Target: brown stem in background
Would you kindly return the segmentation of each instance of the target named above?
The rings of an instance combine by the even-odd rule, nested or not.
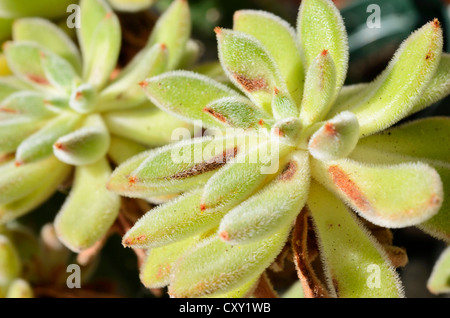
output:
[[[279,297],[277,293],[274,289],[266,273],[264,272],[261,276],[253,293],[254,298],[277,298]]]
[[[311,258],[308,253],[309,247],[308,236],[308,232],[311,228],[309,217],[309,213],[306,207],[304,207],[297,218],[294,228],[292,239],[292,248],[294,256],[294,261],[297,269],[297,273],[303,288],[305,297],[308,298],[329,298],[330,296],[328,291],[317,276],[311,263]]]

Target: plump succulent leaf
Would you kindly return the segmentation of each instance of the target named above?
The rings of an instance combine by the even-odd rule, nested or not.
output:
[[[403,297],[403,292],[398,275],[387,259],[386,255],[382,248],[363,226],[351,214],[340,200],[317,183],[312,183],[308,200],[308,206],[313,219],[322,259],[328,280],[329,288],[334,290],[338,297],[347,298],[355,298]]]
[[[101,111],[103,107],[110,111],[116,109],[130,108],[143,103],[146,99],[139,84],[146,78],[162,73],[167,68],[168,56],[167,48],[163,45],[159,44],[152,45],[145,48],[121,71],[116,79],[100,93],[97,110]]]
[[[256,38],[268,51],[277,65],[288,89],[289,94],[294,100],[296,105],[300,104],[302,97],[304,76],[302,60],[300,55],[299,46],[296,39],[295,31],[288,23],[277,16],[267,12],[252,10],[239,10],[234,14],[233,25],[234,30],[246,33]]]
[[[308,126],[323,119],[328,112],[333,102],[336,95],[336,69],[332,57],[327,50],[323,50],[310,64],[305,77],[305,92],[301,104],[300,118],[303,125]]]
[[[0,234],[0,295],[6,293],[7,288],[12,281],[16,278],[20,276],[22,268],[22,263],[20,259],[19,255],[13,244],[7,236]]]
[[[216,236],[206,239],[181,257],[174,266],[169,287],[169,294],[173,297],[195,297],[218,294],[222,294],[235,289],[239,286],[254,280],[261,275],[264,270],[274,259],[281,249],[288,236],[291,226],[290,226],[265,239],[237,247],[232,247]]]
[[[183,130],[187,138],[193,133],[193,129],[190,125],[183,121],[157,109],[154,105],[148,103],[141,106],[128,110],[112,111],[104,114],[103,118],[108,128],[109,132],[116,135],[139,143],[146,146],[155,147],[162,146],[175,141],[178,136],[175,132]]]
[[[21,278],[16,278],[10,285],[7,292],[6,297],[7,298],[18,298],[22,299],[27,298],[34,298],[34,294],[31,285],[25,280]]]
[[[130,159],[116,169],[109,180],[108,187],[118,193],[135,197],[144,197],[176,193],[194,188],[205,183],[211,175],[239,152],[239,147],[245,144],[247,137],[239,137],[218,138],[206,137],[187,140],[146,152]]]
[[[45,173],[39,177],[39,175],[28,184],[19,187],[20,196],[15,200],[5,204],[0,204],[0,223],[5,223],[13,220],[27,213],[37,207],[51,197],[62,183],[67,179],[72,170],[71,167],[60,162],[51,156],[50,159],[44,159],[44,164],[40,163],[36,163],[39,165],[38,171]],[[25,175],[34,174],[26,171]],[[46,161],[50,160],[51,164],[47,165]],[[27,166],[34,165],[35,163],[25,165]],[[29,181],[31,180],[26,178],[25,181]],[[28,187],[32,187],[33,189],[29,189]]]
[[[236,97],[240,96],[237,92],[222,84],[202,75],[187,71],[173,71],[147,79],[142,84],[149,99],[160,108],[176,116],[189,121],[201,120],[204,126],[213,128],[216,127],[221,128],[226,127],[214,119],[203,111],[205,106],[221,98],[228,97]]]
[[[16,154],[16,161],[20,164],[28,163],[37,160],[44,158],[52,153],[52,147],[58,138],[68,133],[80,123],[80,117],[76,115],[67,113],[68,114],[63,114],[49,121],[46,125],[23,141],[21,143],[17,149]]]
[[[425,89],[432,79],[439,64],[442,48],[442,32],[439,21],[435,20],[425,25],[411,35],[402,44],[395,54],[385,71],[375,80],[376,84],[368,99],[364,100],[360,100],[359,104],[350,109],[358,118],[360,125],[360,133],[362,137],[382,130],[389,127],[409,114],[411,110],[419,100]]]
[[[352,112],[344,111],[328,121],[312,135],[308,144],[308,149],[311,155],[315,158],[323,161],[336,160],[348,156],[356,146],[359,138],[359,125],[356,117]]]
[[[74,183],[68,197],[55,219],[55,229],[59,238],[67,247],[76,252],[86,249],[90,247],[105,235],[117,216],[120,206],[120,197],[117,195],[107,190],[105,186],[111,172],[111,169],[106,159],[102,158],[97,162],[90,165],[78,166],[75,171]]]
[[[219,232],[219,236],[225,241],[231,244],[244,244],[262,239],[273,234],[291,224],[305,203],[308,196],[310,175],[309,174],[309,161],[308,154],[303,151],[297,151],[292,154],[289,161],[284,165],[279,175],[273,180],[252,196],[228,212],[221,221]]]
[[[415,162],[419,161],[426,162],[435,168],[439,174],[443,185],[444,193],[448,193],[450,186],[450,150],[448,147],[450,140],[450,119],[443,117],[436,117],[417,120],[398,126],[360,140],[358,145],[352,153],[351,158],[359,161],[376,164],[396,164],[404,162]],[[418,225],[422,229],[431,234],[447,241],[450,241],[450,225],[447,221],[450,216],[450,204],[449,200],[444,199],[442,206],[438,213],[430,219]]]
[[[191,20],[189,7],[187,0],[175,0],[161,16],[158,20],[153,30],[147,45],[152,46],[157,43],[164,44],[167,48],[169,52],[169,57],[167,67],[169,70],[176,69],[181,60],[191,32]]]
[[[56,113],[51,109],[49,101],[46,100],[43,95],[33,91],[26,91],[24,90],[13,93],[3,100],[1,101],[0,108],[0,120],[7,119],[12,119],[13,121],[23,119],[31,119],[38,120],[48,118]]]
[[[138,143],[131,141],[127,139],[112,135],[111,137],[110,144],[108,151],[108,157],[117,165],[118,165],[126,161],[127,159],[137,155],[145,151],[146,147]]]
[[[247,34],[242,32],[218,28],[216,31],[218,42],[219,59],[230,80],[238,87],[257,105],[267,112],[271,113],[272,96],[275,88],[288,96],[286,85],[274,60],[265,47],[255,38]],[[247,61],[252,61],[251,65]]]
[[[69,36],[56,25],[45,19],[36,17],[30,18],[23,18],[15,21],[13,25],[12,34],[14,41],[31,41],[36,43],[50,51],[67,60],[79,74],[81,70],[81,57],[78,49]]]
[[[147,254],[145,261],[140,269],[140,281],[148,288],[166,287],[170,282],[170,274],[171,274],[173,265],[179,257],[181,255],[194,246],[199,239],[197,236],[193,236],[186,239],[167,245],[150,249]]]
[[[161,246],[186,239],[191,236],[199,234],[216,227],[224,214],[224,210],[220,209],[205,211],[201,208],[201,197],[202,193],[201,189],[195,189],[165,203],[148,212],[140,219],[135,224],[123,237],[123,245],[141,248],[151,248]]]
[[[27,88],[22,81],[18,80],[16,77],[12,76],[1,76],[0,79],[0,100],[2,101],[9,96],[14,93]]]
[[[13,120],[3,121],[0,127],[0,153],[13,153],[23,140],[24,140],[44,125],[45,121],[37,121],[27,118],[21,118]]]
[[[119,54],[121,41],[121,33],[120,24],[117,16],[112,11],[110,7],[102,0],[97,1],[83,0],[80,3],[81,28],[77,28],[78,39],[80,43],[83,60],[83,78],[95,87],[102,88],[110,78],[111,73],[116,66],[117,60]]]
[[[109,132],[100,115],[95,114],[88,117],[82,124],[81,128],[74,131],[59,138],[53,145],[53,152],[56,157],[63,162],[76,166],[92,164],[105,156],[109,148],[110,138]]]
[[[441,207],[443,199],[443,187],[439,175],[435,169],[424,163],[405,163],[393,165],[370,165],[347,159],[332,161],[326,163],[313,159],[311,163],[312,177],[337,195],[365,218],[375,224],[392,228],[410,226],[423,222],[435,215]]]
[[[348,62],[348,40],[343,20],[338,10],[333,4],[331,0],[306,0],[301,3],[298,16],[297,25],[297,30],[304,60],[304,69],[308,70],[317,56],[325,49],[331,57],[335,65],[336,73],[335,97],[343,85],[347,74]]]
[[[428,290],[435,294],[442,294],[450,292],[450,247],[447,247],[442,253],[437,261],[434,266],[431,274],[428,280],[427,285]]]

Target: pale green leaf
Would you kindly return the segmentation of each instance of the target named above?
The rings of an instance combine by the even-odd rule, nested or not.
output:
[[[59,89],[68,93],[72,90],[73,86],[80,81],[80,79],[70,63],[63,58],[57,55],[52,52],[47,50],[43,50],[40,54],[41,65],[47,79],[51,84],[53,86]]]
[[[278,67],[270,54],[264,46],[257,39],[252,36],[242,32],[216,28],[216,33],[218,41],[218,45],[219,59],[230,80],[238,87],[257,105],[267,112],[271,113],[272,96],[275,88],[288,95],[285,82],[282,78]]]
[[[303,125],[308,126],[322,120],[326,115],[331,107],[336,95],[336,69],[332,57],[327,50],[323,50],[319,55],[312,60],[306,73],[304,93],[301,105],[300,118]]]
[[[110,110],[133,107],[142,103],[147,99],[139,84],[147,78],[160,74],[165,70],[167,64],[168,56],[167,48],[163,45],[159,44],[153,46],[145,48],[135,56],[133,60],[122,70],[114,81],[100,93],[98,102],[97,111]]]
[[[135,12],[143,10],[150,7],[156,0],[108,0],[112,7],[117,10],[127,12]]]
[[[74,183],[68,197],[55,219],[55,229],[61,242],[73,251],[78,252],[92,246],[105,235],[116,218],[118,214],[121,200],[119,196],[107,190],[106,184],[111,172],[111,169],[106,159],[102,159],[92,165],[78,166],[75,171]]]
[[[19,119],[5,120],[1,120],[0,131],[0,153],[13,153],[20,144],[20,143],[39,129],[45,124],[45,121],[39,121],[29,118],[17,118]]]
[[[272,106],[271,104],[272,109],[273,117],[277,119],[283,119],[291,117],[297,117],[299,113],[298,107],[294,102],[290,95],[279,90],[278,87],[274,87],[272,99]]]
[[[393,228],[404,227],[418,224],[425,221],[435,215],[441,207],[443,199],[443,186],[439,176],[435,169],[424,163],[406,163],[391,165],[370,165],[346,159],[337,160],[326,163],[313,159],[311,163],[313,178],[337,195],[362,216],[371,222],[381,226]]]
[[[20,80],[13,76],[1,76],[0,79],[0,101],[2,101],[9,96],[14,93],[21,90],[26,90],[27,88]]]
[[[270,265],[281,250],[287,239],[291,225],[268,238],[240,246],[232,247],[216,236],[206,239],[198,244],[195,248],[184,254],[174,266],[168,291],[171,297],[179,298],[186,297],[213,296],[229,292],[251,281],[260,276],[266,268]]]
[[[289,93],[297,105],[300,105],[303,91],[304,72],[299,47],[296,38],[295,31],[288,23],[277,16],[267,12],[252,10],[239,10],[234,14],[233,25],[234,30],[244,32],[253,36],[263,44],[273,58],[279,69],[282,76],[286,83]]]
[[[177,69],[190,69],[194,67],[199,61],[204,49],[202,43],[197,40],[189,39],[186,44],[184,52],[178,64]]]
[[[214,294],[211,296],[207,295],[202,297],[203,298],[220,298],[224,299],[231,298],[251,298],[252,295],[257,286],[258,282],[259,281],[261,276],[257,274],[257,276],[243,284],[229,291],[222,293],[218,293]]]
[[[108,151],[108,157],[117,165],[118,165],[124,162],[128,159],[141,153],[147,149],[142,145],[134,142],[125,138],[120,137],[112,135],[111,137],[110,144]]]
[[[0,103],[0,120],[8,119],[12,119],[20,117],[24,119],[26,118],[35,119],[33,120],[48,118],[56,113],[49,107],[49,103],[42,94],[32,91],[27,91],[23,90],[23,91],[14,92],[6,98]]]
[[[178,136],[177,132],[182,131],[187,139],[193,133],[193,129],[192,125],[163,111],[148,103],[144,105],[133,109],[108,112],[103,115],[104,120],[110,132],[118,136],[123,137],[147,146],[154,147],[162,146],[172,142],[178,140]]]
[[[209,179],[205,185],[202,200],[203,208],[207,210],[219,208],[224,208],[228,209],[238,204],[246,199],[275,174],[279,169],[280,161],[291,148],[274,140],[258,140],[257,146],[250,144],[248,150],[239,153]]]
[[[122,242],[124,246],[142,248],[151,248],[158,247],[189,238],[190,236],[200,234],[217,226],[225,211],[221,210],[209,211],[205,211],[201,209],[201,199],[202,189],[196,189],[167,202],[151,210],[138,220],[135,224],[125,235]]]
[[[16,152],[16,162],[19,164],[23,164],[37,160],[52,154],[52,147],[58,138],[68,133],[80,123],[80,117],[76,115],[67,113],[68,114],[63,114],[51,120],[43,127],[40,130],[28,137],[23,141],[19,145]]]
[[[204,107],[214,101],[226,97],[237,97],[241,95],[228,87],[205,76],[195,73],[187,71],[172,71],[161,75],[150,78],[142,83],[144,90],[151,101],[157,106],[165,111],[188,121],[192,121],[201,120],[204,127],[216,127],[221,128],[225,127],[203,111]]]
[[[83,79],[97,88],[103,88],[110,78],[112,72],[116,66],[121,44],[121,30],[118,18],[103,0],[82,0],[80,4],[81,27],[77,29],[80,44],[83,58]]]
[[[4,235],[0,234],[0,294],[5,291],[6,287],[16,278],[21,274],[22,266],[18,253],[11,241]]]
[[[210,103],[203,108],[203,112],[208,114],[217,121],[229,127],[248,129],[251,128],[257,129],[262,126],[265,127],[265,123],[270,122],[270,116],[252,103],[246,97],[234,96],[232,97],[225,97],[214,101]]]
[[[439,64],[443,44],[442,33],[439,22],[435,19],[416,31],[405,40],[397,51],[386,69],[375,81],[371,86],[372,93],[349,110],[355,113],[360,124],[360,135],[363,136],[369,135],[382,130],[391,126],[409,114],[413,108],[419,101],[422,95],[433,78]]]
[[[52,156],[51,156],[50,165],[45,164],[44,170],[42,172],[42,163],[40,166],[39,171],[33,172],[36,176],[31,180],[26,178],[23,185],[18,187],[18,191],[21,193],[15,201],[0,205],[0,223],[8,222],[21,216],[31,211],[43,203],[55,193],[57,189],[68,177],[71,171],[70,166],[62,163]],[[29,175],[30,173],[26,171],[24,175]],[[23,167],[34,165],[34,163],[25,166]],[[45,159],[46,161],[50,159]]]
[[[369,231],[363,227],[339,199],[318,184],[312,183],[308,202],[308,206],[314,223],[322,260],[330,289],[334,290],[338,297],[347,298],[394,298],[403,297],[403,292],[399,277],[390,263],[383,249]]]
[[[95,114],[86,118],[79,129],[61,137],[53,144],[53,152],[56,157],[63,162],[73,165],[83,165],[92,164],[105,156],[109,148],[110,138],[109,132],[100,115]]]
[[[282,172],[272,181],[248,199],[237,206],[227,213],[221,222],[219,230],[219,236],[225,241],[231,244],[244,244],[257,241],[271,235],[292,223],[306,201],[309,189],[309,162],[308,153],[299,151],[292,154],[288,163],[284,165]]]
[[[6,295],[6,298],[17,298],[21,299],[30,298],[34,298],[34,294],[32,288],[29,283],[25,280],[21,278],[18,278],[13,281],[10,285],[8,291]]]
[[[96,105],[97,93],[95,88],[92,84],[88,83],[82,83],[72,89],[68,103],[70,107],[78,113],[84,114],[91,113],[95,109]]]
[[[23,18],[15,21],[13,25],[13,37],[14,41],[33,41],[65,59],[69,62],[78,73],[81,71],[81,57],[77,47],[67,34],[60,28],[48,20],[37,17],[33,17],[31,18]]]
[[[439,257],[434,266],[431,274],[428,280],[427,284],[427,288],[434,294],[439,294],[450,293],[450,246],[448,246],[442,253]]]
[[[140,279],[146,288],[158,288],[168,286],[170,279],[170,275],[174,263],[183,253],[192,248],[199,238],[197,236],[193,236],[186,239],[167,245],[151,249],[147,253],[145,261],[140,268]]]
[[[359,125],[356,116],[352,113],[348,111],[344,111],[333,118],[325,122],[322,127],[317,130],[311,137],[308,144],[308,149],[311,155],[317,159],[325,161],[334,160],[346,157],[354,150],[359,138]]]
[[[56,158],[50,155],[49,157],[42,160],[31,163],[18,166],[14,161],[10,161],[1,165],[0,166],[0,204],[7,204],[23,197],[33,192],[41,186],[42,180],[46,179],[48,175],[51,175],[53,170],[58,168],[58,162]]]
[[[177,67],[182,57],[191,32],[191,20],[189,6],[187,0],[175,0],[163,14],[159,18],[154,28],[153,28],[151,36],[147,45],[152,46],[157,43],[163,44],[168,47],[169,57],[167,66],[167,70],[172,70]]]
[[[335,64],[336,74],[335,97],[343,85],[347,74],[349,54],[348,51],[348,42],[347,35],[343,20],[338,10],[331,0],[304,0],[301,3],[298,15],[297,26],[297,32],[301,46],[304,60],[304,69],[308,70],[313,61],[323,50],[327,50]]]

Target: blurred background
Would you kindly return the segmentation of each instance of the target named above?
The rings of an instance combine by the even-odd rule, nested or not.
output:
[[[341,12],[349,35],[350,62],[346,84],[370,81],[385,68],[393,54],[400,44],[411,32],[434,18],[438,18],[443,25],[445,40],[444,46],[447,53],[450,48],[450,1],[433,0],[334,0]],[[232,28],[233,14],[238,9],[253,9],[269,11],[281,17],[295,27],[300,0],[189,0],[192,13],[193,32],[192,37],[202,43],[203,54],[200,62],[217,61],[217,45],[213,30],[215,26]],[[131,297],[154,297],[159,291],[149,291],[140,283],[136,257],[132,250],[121,248],[121,238],[116,234],[108,239],[102,251],[96,270],[90,274],[96,290],[108,292],[112,290],[120,291],[120,296]],[[398,270],[403,280],[406,297],[414,298],[445,297],[450,295],[436,296],[428,292],[426,284],[433,265],[444,248],[445,244],[414,228],[394,229],[394,245],[406,248],[410,262],[405,267]],[[121,61],[124,65],[145,43],[157,16],[170,4],[172,0],[158,0],[149,10],[133,13],[118,13],[123,27],[125,49],[121,54]],[[38,232],[42,224],[52,221],[64,199],[64,193],[59,193],[36,211],[25,216],[22,221]],[[415,118],[437,115],[450,116],[450,99],[446,98],[438,103],[414,115]],[[380,8],[380,27],[369,28],[367,23],[370,16],[374,13],[373,9],[368,12],[368,7],[374,4]],[[377,26],[376,21],[370,19],[371,26]],[[112,287],[110,281],[116,282]]]

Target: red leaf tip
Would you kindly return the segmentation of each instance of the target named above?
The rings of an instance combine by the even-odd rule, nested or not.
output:
[[[326,56],[328,54],[328,50],[327,49],[323,49],[325,50],[322,50],[321,54],[322,56]]]
[[[215,26],[214,31],[219,37],[221,35],[222,29],[221,27],[216,27]]]
[[[225,241],[228,241],[230,239],[229,235],[227,231],[223,231],[219,233],[220,238]]]

